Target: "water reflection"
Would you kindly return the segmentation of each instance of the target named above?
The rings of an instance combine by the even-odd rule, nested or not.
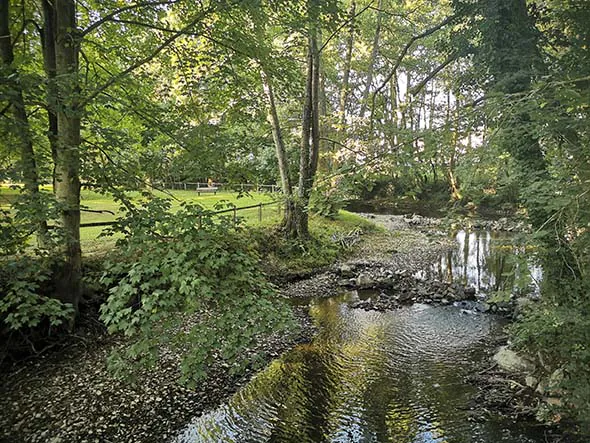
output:
[[[393,312],[382,313],[351,309],[346,305],[344,297],[313,301],[309,310],[321,330],[312,343],[298,346],[261,372],[226,405],[195,420],[176,438],[175,443],[202,442],[306,442],[486,443],[507,442],[518,443],[542,441],[526,431],[522,432],[510,424],[499,421],[476,424],[469,420],[468,403],[473,391],[462,380],[482,357],[491,340],[501,332],[501,326],[494,317],[462,315],[458,308],[416,305]]]
[[[478,293],[485,295],[501,292],[505,293],[539,295],[540,291],[539,286],[542,276],[542,269],[536,264],[533,256],[526,253],[525,249],[512,244],[512,237],[503,233],[487,231],[476,231],[468,232],[461,230],[455,236],[457,246],[446,254],[429,269],[416,273],[419,278],[436,278],[444,281],[457,283],[475,288]]]

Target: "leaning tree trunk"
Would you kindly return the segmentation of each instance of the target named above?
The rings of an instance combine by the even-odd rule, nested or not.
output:
[[[281,180],[281,186],[285,201],[284,219],[282,223],[286,232],[291,232],[296,231],[294,215],[294,208],[292,184],[289,169],[285,146],[275,100],[274,91],[271,79],[262,66],[261,68],[261,76],[263,87],[268,103],[268,118],[271,125],[276,154]]]
[[[18,72],[13,66],[14,56],[10,30],[10,0],[0,0],[0,51],[5,78],[9,79],[9,85],[11,92],[9,99],[16,127],[16,132],[20,152],[22,175],[26,194],[30,203],[36,209],[37,219],[35,222],[39,243],[42,247],[45,242],[47,233],[47,224],[42,208],[41,196],[39,190],[39,179],[30,126],[26,110],[21,83],[19,79]]]
[[[77,313],[81,290],[80,208],[80,120],[78,74],[78,40],[75,4],[75,0],[55,0],[54,7],[56,22],[55,46],[56,62],[56,76],[60,79],[57,101],[58,110],[57,115],[58,125],[55,172],[55,194],[60,210],[60,224],[64,234],[63,248],[64,262],[57,283],[57,295],[63,302],[71,303]]]

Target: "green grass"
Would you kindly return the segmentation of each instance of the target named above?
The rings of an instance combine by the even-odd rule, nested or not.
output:
[[[274,195],[266,193],[251,193],[240,196],[237,192],[219,192],[215,194],[207,194],[203,193],[199,196],[196,191],[186,190],[175,190],[168,193],[157,191],[153,192],[155,196],[171,199],[172,210],[179,210],[181,202],[197,203],[207,209],[214,209],[215,205],[219,203],[232,204],[239,208],[264,203],[272,203]],[[378,229],[375,224],[366,219],[348,211],[341,210],[333,220],[314,216],[310,217],[310,232],[317,238],[328,238],[333,232],[347,232],[359,226],[364,232],[373,232]],[[123,213],[119,204],[112,197],[88,190],[83,190],[81,194],[81,208],[96,211],[106,211],[101,213],[81,211],[81,223],[102,222],[113,221]],[[81,242],[84,255],[103,254],[112,249],[117,237],[99,237],[104,227],[81,227]],[[261,221],[258,207],[237,212],[238,217],[242,219],[244,223],[251,226],[267,227],[277,225],[283,216],[277,204],[263,207]],[[19,190],[0,185],[0,209],[10,209],[10,205],[19,194]],[[136,192],[128,194],[133,200],[138,201],[142,198],[140,193]],[[50,187],[45,187],[44,191],[51,192]],[[232,212],[225,215],[232,216]]]
[[[285,237],[275,230],[264,229],[254,229],[250,232],[258,246],[260,253],[264,257],[263,264],[265,271],[270,275],[285,277],[305,275],[330,264],[337,260],[345,257],[353,252],[356,248],[345,249],[332,239],[333,234],[348,234],[360,228],[364,234],[373,234],[378,233],[382,230],[368,219],[341,209],[337,216],[333,219],[312,215],[309,220],[310,238],[304,241],[286,239]]]
[[[199,196],[196,191],[173,190],[168,193],[157,191],[153,192],[155,196],[171,199],[172,211],[179,210],[181,202],[196,203],[207,209],[214,209],[215,205],[219,203],[234,205],[239,208],[264,203],[273,203],[273,195],[266,193],[252,193],[240,195],[236,192],[203,193]],[[81,223],[106,222],[113,221],[123,213],[120,203],[116,202],[112,197],[88,190],[82,190],[81,195]],[[112,247],[116,239],[107,237],[99,237],[104,227],[81,227],[81,241],[84,254],[91,254],[103,252]],[[259,219],[259,208],[238,211],[237,214],[246,224],[263,225],[277,224],[280,216],[277,205],[262,207],[262,223]],[[10,209],[11,205],[19,194],[19,190],[0,185],[0,209]],[[139,201],[142,197],[138,191],[127,194],[135,201]],[[95,211],[105,211],[100,213],[83,211],[85,209]],[[46,186],[43,191],[51,192],[51,188]]]

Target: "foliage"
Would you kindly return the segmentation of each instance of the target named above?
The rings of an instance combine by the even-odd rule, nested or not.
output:
[[[73,310],[71,305],[63,303],[52,297],[53,280],[56,267],[56,260],[46,255],[36,257],[25,255],[18,257],[5,257],[1,259],[0,284],[0,335],[4,336],[10,332],[17,332],[23,335],[27,335],[33,331],[43,330],[43,335],[70,320]]]
[[[343,207],[345,199],[345,195],[342,191],[337,182],[330,183],[330,182],[319,177],[318,178],[319,185],[318,183],[314,188],[310,200],[310,208],[311,212],[317,215],[333,219],[338,215],[339,210]]]
[[[560,411],[574,416],[583,426],[583,432],[590,432],[590,303],[589,299],[590,287],[587,280],[574,282],[560,282],[559,287],[549,283],[544,289],[544,297],[539,304],[528,310],[520,321],[514,324],[511,329],[514,345],[533,355],[541,356],[544,366],[542,370],[548,375],[558,368],[564,368],[566,376],[558,388],[564,393],[564,408]],[[566,296],[569,302],[559,302]]]
[[[171,214],[169,201],[154,198],[129,211],[112,232],[122,232],[126,236],[117,242],[117,253],[115,258],[108,261],[101,282],[109,288],[109,297],[101,309],[101,317],[111,333],[120,332],[129,338],[129,347],[111,359],[111,366],[121,375],[129,362],[147,365],[155,364],[161,353],[171,350],[182,354],[182,380],[189,385],[204,377],[210,365],[219,358],[228,362],[231,371],[236,371],[254,362],[255,357],[247,352],[261,335],[273,333],[292,326],[289,309],[276,297],[272,288],[258,269],[258,257],[239,226],[234,228],[230,218],[214,220],[211,212],[196,205],[184,204],[177,213]]]
[[[457,168],[457,174],[461,181],[461,187],[463,199],[474,203],[479,207],[499,209],[514,207],[518,204],[519,186],[512,159],[508,153],[504,152],[495,144],[489,143],[482,149],[475,150],[466,154]]]

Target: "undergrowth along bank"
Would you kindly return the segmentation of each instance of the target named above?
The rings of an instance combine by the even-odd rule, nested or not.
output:
[[[204,376],[214,359],[227,360],[229,367],[238,372],[245,367],[255,365],[257,356],[250,356],[244,361],[241,350],[250,347],[264,336],[283,330],[296,329],[289,308],[277,296],[267,277],[277,278],[303,275],[328,265],[349,253],[353,245],[339,241],[348,236],[355,237],[378,230],[373,224],[356,215],[343,211],[331,219],[317,216],[311,217],[311,236],[303,241],[287,240],[276,226],[248,227],[230,217],[214,216],[213,211],[188,203],[175,207],[167,200],[155,198],[140,203],[105,234],[116,237],[116,244],[109,252],[86,259],[85,267],[85,294],[81,307],[83,321],[95,321],[98,313],[110,332],[125,335],[127,346],[112,355],[110,362],[114,373],[118,375],[131,374],[134,366],[146,367],[155,364],[164,349],[191,349],[181,367],[185,383],[193,383]],[[2,313],[2,338],[7,344],[3,349],[1,360],[12,361],[28,353],[21,347],[29,341],[67,341],[67,332],[63,330],[56,334],[53,318],[43,319],[46,308],[35,305],[35,312],[27,313],[31,306],[19,303],[19,295],[12,290],[13,297]],[[27,285],[29,295],[41,301],[51,301],[51,285]],[[5,287],[30,278],[26,273],[1,274],[0,283]],[[10,341],[19,336],[19,354],[13,354]],[[5,321],[14,317],[17,312],[23,321],[10,325]],[[49,270],[45,278],[51,282],[51,274]],[[11,257],[18,262],[23,257]],[[195,222],[201,219],[200,228]]]

